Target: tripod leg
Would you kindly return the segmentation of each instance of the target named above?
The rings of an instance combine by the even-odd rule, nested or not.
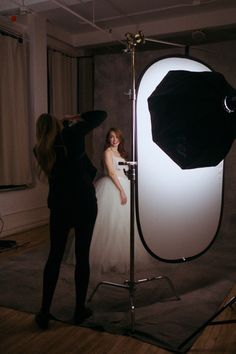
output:
[[[91,302],[92,299],[98,289],[101,285],[106,285],[116,287],[127,289],[128,289],[128,286],[123,284],[116,283],[105,281],[103,281],[97,284],[97,285],[92,292],[89,298],[88,297],[88,302]]]
[[[176,292],[173,284],[170,279],[166,276],[160,276],[155,278],[164,279],[168,282],[170,288],[171,288],[173,293],[178,301],[179,299],[180,301],[180,298]]]
[[[138,284],[145,282],[156,280],[160,280],[163,279],[167,281],[169,286],[171,289],[173,293],[177,300],[180,300],[180,298],[176,292],[173,284],[170,279],[166,276],[161,276],[163,275],[149,278],[142,279],[135,282]]]
[[[100,285],[102,285],[102,282],[101,282],[99,283],[98,283],[96,287],[95,287],[87,301],[90,302],[91,302],[92,299]]]

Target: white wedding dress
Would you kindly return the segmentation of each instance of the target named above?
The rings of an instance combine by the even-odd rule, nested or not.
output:
[[[95,185],[98,205],[98,212],[93,234],[90,252],[90,270],[91,268],[90,282],[95,283],[104,280],[110,280],[112,274],[112,279],[117,278],[117,275],[124,275],[128,276],[130,267],[130,182],[124,172],[127,167],[123,165],[119,165],[119,162],[125,162],[124,158],[112,156],[116,174],[124,190],[127,197],[127,204],[121,205],[119,191],[112,181],[110,177],[106,175],[98,180]],[[150,256],[143,246],[137,231],[136,222],[135,224],[135,267],[136,271],[140,270],[144,271],[147,269],[156,265],[157,261]],[[68,247],[64,258],[65,262],[74,264],[74,245],[72,244],[68,250]]]

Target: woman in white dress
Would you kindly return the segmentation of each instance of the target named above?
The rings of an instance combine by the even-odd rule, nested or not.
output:
[[[127,155],[124,146],[124,139],[120,130],[116,128],[111,128],[108,132],[106,136],[103,158],[104,172],[105,176],[99,179],[96,183],[96,193],[98,204],[98,214],[94,229],[90,252],[91,279],[99,280],[100,276],[104,275],[111,272],[118,273],[126,273],[129,268],[129,245],[130,223],[130,183],[128,178],[125,173],[127,166],[118,164],[126,161]]]
[[[95,183],[98,208],[98,212],[93,234],[90,252],[90,266],[91,272],[90,283],[95,283],[104,280],[113,279],[120,275],[128,275],[130,264],[130,182],[125,173],[128,169],[126,165],[118,164],[126,162],[127,154],[124,145],[124,139],[121,131],[117,128],[111,128],[108,132],[106,136],[104,151],[103,156],[104,176]],[[135,262],[136,270],[140,269],[143,270],[154,264],[154,259],[146,252],[142,243],[136,230],[135,241]],[[73,263],[73,253],[70,249],[66,261],[68,263]]]

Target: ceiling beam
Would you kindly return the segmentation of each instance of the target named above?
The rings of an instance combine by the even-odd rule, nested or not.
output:
[[[219,10],[195,15],[174,17],[166,19],[162,19],[152,22],[140,23],[138,27],[134,25],[113,28],[106,31],[100,32],[93,29],[89,32],[81,34],[73,35],[73,45],[76,47],[80,47],[92,45],[124,41],[126,32],[135,33],[140,30],[143,32],[145,37],[156,36],[154,37],[169,35],[188,31],[203,30],[209,28],[219,28],[234,25],[235,27],[236,19],[236,10],[235,8],[230,11],[226,10]]]

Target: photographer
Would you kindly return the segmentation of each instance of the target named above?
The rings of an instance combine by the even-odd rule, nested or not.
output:
[[[90,272],[89,263],[89,250],[97,213],[97,203],[93,181],[96,171],[85,152],[85,136],[104,121],[107,115],[105,111],[90,111],[80,115],[66,116],[63,127],[62,122],[55,117],[46,113],[39,116],[36,123],[36,143],[34,151],[38,165],[38,177],[46,176],[49,184],[48,205],[50,212],[50,249],[48,258],[44,269],[42,303],[41,308],[35,319],[40,329],[47,329],[50,318],[50,309],[57,282],[69,231],[73,227],[75,234],[75,282],[76,300],[74,316],[74,323],[79,324],[91,315],[91,311],[85,305]]]

